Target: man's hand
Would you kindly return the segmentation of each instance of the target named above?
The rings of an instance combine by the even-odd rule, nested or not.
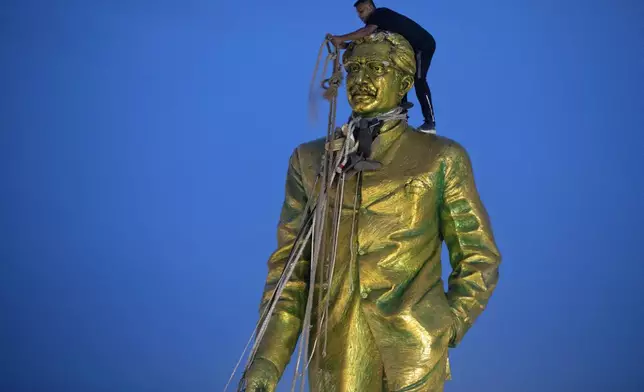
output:
[[[347,45],[346,46],[345,41],[338,36],[331,35],[329,34],[331,42],[337,47],[343,49],[345,49]]]
[[[272,362],[261,358],[254,359],[254,361],[246,375],[245,379],[246,383],[246,392],[275,392],[279,379],[278,370]]]
[[[368,36],[376,31],[378,27],[377,25],[368,25],[351,33],[340,36],[336,36],[331,34],[327,34],[327,38],[337,47],[345,50],[347,46],[346,41],[355,41],[362,38]]]

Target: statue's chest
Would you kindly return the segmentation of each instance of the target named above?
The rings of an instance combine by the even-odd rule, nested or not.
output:
[[[376,171],[366,171],[344,179],[339,178],[329,190],[329,206],[342,205],[343,214],[349,214],[354,211],[363,215],[370,215],[368,222],[374,223],[380,220],[393,220],[404,225],[414,225],[420,219],[430,214],[435,214],[440,199],[441,183],[438,171],[429,166],[423,167],[418,165],[408,166],[401,165],[397,166],[392,165]]]
[[[438,189],[437,173],[418,170],[412,170],[417,168],[410,170],[386,170],[382,172],[373,172],[363,173],[359,186],[360,194],[359,202],[361,207],[369,209],[376,213],[384,209],[388,211],[398,211],[419,204],[435,202]]]

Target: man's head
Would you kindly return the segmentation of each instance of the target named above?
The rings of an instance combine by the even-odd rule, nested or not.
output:
[[[364,23],[375,9],[375,3],[371,0],[357,0],[354,4],[359,17]]]
[[[346,86],[349,102],[354,111],[360,115],[370,117],[390,111],[399,105],[402,98],[412,87],[416,70],[415,56],[411,45],[400,35],[387,32],[379,32],[353,42],[349,45],[343,56],[343,64],[347,72]]]

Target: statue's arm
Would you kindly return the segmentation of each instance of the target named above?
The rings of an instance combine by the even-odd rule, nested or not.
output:
[[[450,346],[455,347],[484,309],[497,284],[499,275],[498,271],[501,257],[496,245],[487,212],[480,199],[475,183],[470,159],[467,153],[460,145],[453,143],[446,147],[442,162],[443,179],[440,212],[441,234],[448,247],[452,272],[449,277],[447,298],[454,316],[454,327]]]
[[[280,377],[290,360],[300,333],[306,305],[309,268],[309,259],[303,255],[286,285],[278,301],[267,330],[260,344],[256,357],[270,361],[276,368]],[[268,273],[262,297],[260,308],[260,316],[268,305],[273,292],[283,271],[299,230],[304,213],[304,209],[307,201],[299,161],[297,149],[290,157],[285,189],[285,196],[278,225],[277,248],[270,257],[268,261]]]

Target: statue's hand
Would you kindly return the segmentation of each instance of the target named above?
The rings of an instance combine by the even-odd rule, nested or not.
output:
[[[450,334],[449,339],[450,345],[453,345],[453,342],[456,340],[459,330],[460,321],[456,315],[456,313],[452,312],[452,322],[450,326],[449,332]]]
[[[275,390],[279,380],[278,370],[272,362],[258,357],[253,363],[247,373],[245,378],[246,384],[245,392],[275,392]]]

